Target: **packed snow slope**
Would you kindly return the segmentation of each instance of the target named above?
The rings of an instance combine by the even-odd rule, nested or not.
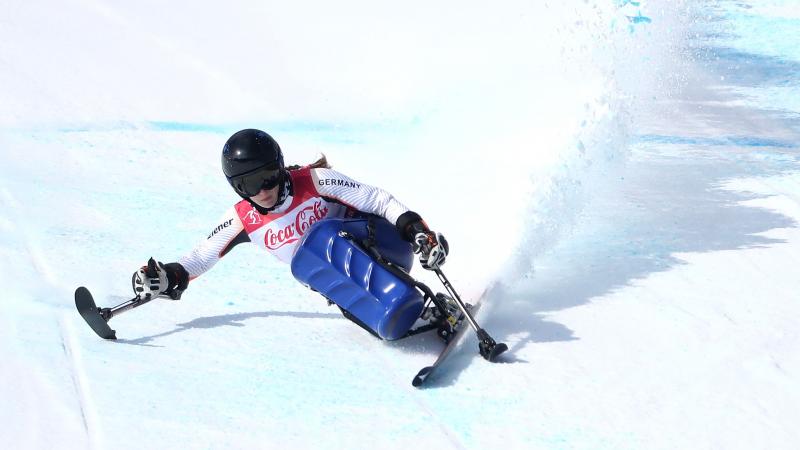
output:
[[[225,3],[86,0],[54,4],[5,0],[0,21],[0,273],[4,307],[0,320],[0,439],[6,449],[327,448],[794,449],[800,444],[800,330],[800,229],[800,14],[795,0],[512,2],[263,2],[240,0]],[[100,305],[113,306],[130,298],[129,276],[150,257],[173,262],[216,227],[218,217],[237,199],[219,171],[219,152],[228,135],[246,126],[265,129],[278,139],[289,162],[308,163],[324,152],[337,170],[388,190],[447,236],[452,248],[445,272],[469,301],[486,295],[479,322],[510,349],[501,364],[490,364],[477,357],[475,338],[468,340],[429,389],[413,389],[410,380],[442,347],[432,335],[385,343],[373,338],[292,279],[288,267],[249,246],[240,246],[192,284],[181,301],[158,300],[111,320],[120,340],[103,342],[86,327],[71,303],[76,286],[89,286]],[[435,286],[435,279],[417,267],[412,273]]]

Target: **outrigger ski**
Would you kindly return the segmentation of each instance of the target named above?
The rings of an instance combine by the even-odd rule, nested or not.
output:
[[[95,302],[89,290],[82,286],[76,289],[75,296],[75,303],[78,310],[81,315],[87,323],[97,335],[104,339],[115,340],[116,338],[115,330],[111,329],[108,323],[110,319],[119,314],[142,305],[160,296],[148,296],[144,298],[135,297],[121,304],[110,308],[106,307],[102,308],[96,306]],[[155,274],[156,270],[156,263],[154,259],[150,258],[147,268],[150,274]]]
[[[111,329],[108,323],[110,319],[119,314],[147,303],[153,299],[159,297],[149,297],[141,299],[137,296],[119,305],[110,308],[106,307],[105,308],[97,307],[93,298],[89,290],[84,287],[78,287],[75,293],[75,303],[78,310],[81,315],[87,323],[97,335],[104,339],[112,340],[116,340],[115,330]]]
[[[95,333],[103,339],[116,339],[115,330],[111,329],[107,322],[109,316],[107,312],[104,314],[103,308],[98,308],[89,290],[84,287],[78,287],[75,293],[75,304],[80,314]]]

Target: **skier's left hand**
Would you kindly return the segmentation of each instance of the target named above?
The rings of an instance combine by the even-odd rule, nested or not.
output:
[[[419,254],[420,263],[426,270],[438,270],[444,263],[449,250],[449,246],[444,236],[440,233],[435,233],[431,231],[423,231],[416,234],[414,238],[413,245],[414,252]]]

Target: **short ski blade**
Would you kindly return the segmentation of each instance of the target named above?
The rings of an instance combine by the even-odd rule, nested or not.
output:
[[[75,293],[75,304],[82,317],[97,335],[104,339],[116,339],[115,331],[109,327],[108,323],[102,317],[99,309],[96,305],[90,292],[86,287],[79,287]]]
[[[497,357],[503,353],[508,350],[508,346],[504,343],[497,343],[492,349],[487,359],[488,361],[493,362],[495,361]]]
[[[435,374],[442,363],[446,360],[448,355],[453,351],[464,338],[464,337],[471,328],[468,323],[462,321],[460,327],[452,337],[445,347],[431,366],[428,366],[419,371],[412,381],[412,385],[415,387],[421,387],[431,376]],[[480,303],[479,303],[471,307],[470,312],[473,314],[477,313],[480,307]]]

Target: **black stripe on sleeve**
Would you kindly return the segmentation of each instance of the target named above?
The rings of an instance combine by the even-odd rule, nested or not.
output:
[[[236,245],[247,242],[251,242],[249,236],[245,230],[242,230],[238,235],[225,246],[219,255],[220,258],[224,256],[236,246]]]

